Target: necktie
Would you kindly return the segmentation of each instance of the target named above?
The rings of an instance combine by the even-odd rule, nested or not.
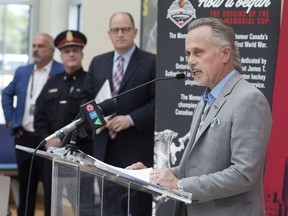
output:
[[[206,102],[203,112],[201,116],[201,120],[199,124],[197,133],[196,137],[198,137],[198,134],[206,117],[209,111],[210,107],[208,103],[209,102]]]
[[[112,96],[116,96],[118,93],[123,77],[124,73],[124,68],[123,66],[124,58],[120,56],[118,58],[118,63],[115,70],[113,77],[113,89]],[[109,133],[111,139],[114,139],[116,137],[116,133],[114,131],[110,130]]]
[[[123,64],[124,60],[123,57],[119,56],[118,59],[118,63],[115,70],[113,77],[113,93],[112,91],[113,96],[116,96],[119,90],[123,77],[124,73],[124,69]]]

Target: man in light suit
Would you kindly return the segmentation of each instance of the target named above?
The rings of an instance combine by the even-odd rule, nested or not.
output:
[[[106,128],[100,133],[95,135],[93,147],[94,149],[94,157],[111,165],[124,168],[131,164],[141,160],[148,166],[153,166],[154,133],[155,91],[155,84],[150,84],[117,98],[117,112],[111,119],[106,122]],[[137,86],[154,79],[156,70],[156,60],[155,55],[141,50],[134,44],[134,40],[137,34],[133,18],[128,12],[119,12],[112,15],[110,19],[108,34],[115,50],[95,57],[91,62],[84,87],[84,92],[88,100],[93,100],[107,79],[109,81],[111,90],[116,95],[131,89]],[[122,214],[127,215],[125,208],[127,208],[127,196],[123,195],[128,190],[122,187],[124,193],[113,192],[117,186],[115,184],[104,192],[104,198],[109,196],[104,203],[104,211],[111,210],[104,215]],[[130,210],[131,215],[151,215],[152,209],[152,196],[149,194],[132,190]],[[119,90],[115,92],[113,77],[115,78],[117,67],[120,62],[120,56],[124,59],[122,67],[124,73]],[[118,201],[123,199],[123,203]]]
[[[54,48],[53,38],[50,35],[43,33],[36,35],[33,41],[33,45],[32,49],[33,53],[34,63],[17,68],[13,80],[2,90],[2,105],[7,127],[11,129],[11,135],[15,135],[15,144],[32,148],[36,148],[41,141],[33,126],[35,102],[44,85],[50,77],[63,72],[64,68],[62,64],[53,60]],[[16,156],[18,171],[19,189],[19,197],[18,216],[25,216],[25,209],[28,183],[29,171],[32,154],[16,149]],[[33,164],[33,168],[30,185],[29,186],[29,201],[26,215],[34,215],[35,204],[37,188],[38,183],[41,179],[43,168],[42,159],[37,157]],[[16,95],[17,97],[17,103],[15,108],[14,106],[14,100]]]
[[[198,85],[207,87],[201,100],[195,110],[190,132],[190,139],[179,165],[171,169],[155,169],[150,174],[150,182],[172,189],[182,190],[192,193],[192,204],[188,205],[177,203],[174,215],[205,216],[265,216],[263,193],[263,177],[267,147],[269,139],[272,122],[270,108],[265,96],[256,88],[243,79],[240,74],[242,69],[237,48],[235,44],[235,33],[231,26],[219,18],[198,18],[190,24],[185,43],[185,50],[192,75]],[[137,169],[146,167],[140,162],[127,167],[131,169]]]

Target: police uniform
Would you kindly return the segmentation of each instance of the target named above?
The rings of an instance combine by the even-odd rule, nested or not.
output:
[[[80,108],[82,89],[86,75],[87,73],[81,68],[75,72],[71,75],[64,73],[57,75],[47,82],[36,102],[36,116],[35,127],[40,135],[42,140],[43,139],[73,121],[79,112]]]
[[[42,140],[56,131],[73,121],[77,116],[80,111],[80,107],[82,99],[82,90],[87,72],[85,72],[82,67],[76,71],[72,75],[65,72],[54,77],[47,82],[36,102],[34,126]],[[77,31],[72,31],[68,30],[60,33],[55,39],[54,42],[55,46],[60,50],[64,47],[69,46],[79,46],[83,48],[87,41],[86,37],[81,33]],[[52,172],[51,161],[45,164],[45,173],[48,173],[44,179],[45,199],[45,214],[50,215],[51,205],[51,188],[52,178],[51,174]],[[79,149],[88,154],[92,154],[92,140],[90,135],[82,140],[81,138],[77,139],[77,145]]]
[[[59,129],[72,122],[80,111],[81,96],[85,78],[87,72],[84,71],[82,67],[76,71],[71,74],[65,72],[54,77],[47,82],[42,91],[36,102],[35,114],[35,118],[34,125],[42,140]],[[87,42],[85,35],[77,31],[68,30],[63,32],[62,32],[55,38],[54,42],[55,46],[60,50],[64,47],[71,46],[78,46],[83,48]]]

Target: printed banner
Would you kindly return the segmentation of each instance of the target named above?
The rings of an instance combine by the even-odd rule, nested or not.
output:
[[[189,71],[184,50],[185,39],[189,22],[200,17],[217,17],[223,19],[234,27],[236,34],[236,44],[239,48],[243,70],[242,76],[248,81],[261,90],[265,95],[272,107],[275,70],[279,35],[280,21],[281,0],[246,1],[240,0],[220,0],[216,1],[206,0],[191,1],[187,0],[158,0],[157,65],[157,77],[172,77],[179,73],[185,73],[187,79],[181,80],[164,81],[156,83],[156,117],[155,140],[155,158],[154,156],[155,167],[172,167],[178,165],[189,138],[189,134],[190,125],[194,112],[194,108],[201,98],[204,88],[196,85]],[[155,215],[171,215],[173,205],[173,201],[162,198],[156,201],[154,211]]]
[[[287,37],[288,39],[288,1],[284,2],[283,12],[279,42],[279,48],[277,58],[277,62],[275,80],[272,109],[273,123],[273,127],[268,150],[265,174],[264,188],[265,190],[265,203],[267,215],[288,216],[288,141],[286,135],[287,131],[288,113],[288,99],[287,94],[288,66],[287,56],[288,44]]]

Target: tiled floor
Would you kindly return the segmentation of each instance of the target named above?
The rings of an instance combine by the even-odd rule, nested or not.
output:
[[[10,191],[9,200],[9,209],[11,213],[11,216],[17,216],[16,200],[18,199],[18,193],[19,187],[15,172],[11,174],[11,177]],[[43,186],[41,182],[38,186],[38,190],[37,201],[36,205],[35,216],[44,216],[44,207],[43,190]],[[8,174],[9,176],[9,173]]]
[[[44,208],[43,195],[39,194],[38,193],[37,200],[35,214],[35,216],[44,216]],[[14,201],[12,196],[10,196],[9,205],[9,209],[11,213],[11,216],[17,216],[17,209]]]
[[[40,206],[41,207],[37,207],[35,214],[35,216],[44,216],[44,210],[42,205],[42,207]],[[14,205],[10,205],[12,206],[9,206],[9,208],[12,214],[10,215],[13,216],[17,216],[17,210]]]

